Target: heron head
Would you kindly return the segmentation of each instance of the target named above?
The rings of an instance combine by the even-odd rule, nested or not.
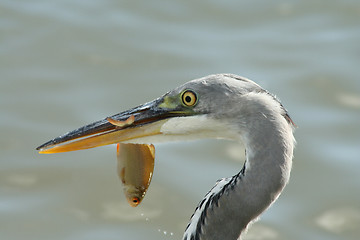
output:
[[[36,149],[43,153],[52,153],[72,151],[122,142],[133,143],[152,143],[164,141],[196,139],[201,138],[228,138],[233,139],[237,138],[238,134],[230,119],[234,117],[235,113],[242,105],[241,96],[251,91],[261,91],[262,89],[255,83],[249,80],[233,75],[227,74],[217,74],[190,81],[158,98],[152,101],[131,109],[82,127],[49,141]]]

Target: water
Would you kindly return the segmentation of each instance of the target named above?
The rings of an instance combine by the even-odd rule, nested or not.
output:
[[[198,202],[218,178],[232,175],[239,170],[243,160],[242,149],[232,142],[204,141],[158,145],[154,177],[146,197],[136,210],[128,206],[116,175],[115,147],[111,146],[84,151],[52,155],[38,155],[34,148],[52,138],[82,125],[153,99],[188,80],[217,72],[230,72],[248,77],[279,96],[298,126],[296,133],[297,144],[291,181],[278,201],[253,225],[245,239],[360,239],[360,180],[359,176],[360,136],[360,83],[359,79],[360,47],[360,3],[356,1],[223,1],[143,1],[39,1],[0,0],[0,107],[0,239],[180,239],[190,216]]]

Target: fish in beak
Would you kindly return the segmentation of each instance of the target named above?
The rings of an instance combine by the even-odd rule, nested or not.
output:
[[[49,141],[36,148],[40,153],[45,154],[73,151],[97,147],[100,146],[117,143],[117,151],[118,175],[122,183],[125,196],[131,206],[134,207],[138,206],[144,197],[147,190],[150,184],[154,169],[155,149],[152,144],[134,144],[134,142],[152,142],[155,137],[155,142],[164,135],[166,135],[166,131],[162,130],[165,124],[169,119],[177,119],[181,117],[194,115],[194,111],[180,102],[179,95],[170,96],[167,94],[162,97],[134,108],[103,119],[79,128]]]

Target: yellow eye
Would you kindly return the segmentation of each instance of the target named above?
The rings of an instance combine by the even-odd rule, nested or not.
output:
[[[182,97],[182,101],[184,105],[189,106],[193,106],[195,105],[197,101],[197,97],[195,93],[193,91],[187,90],[183,92]]]

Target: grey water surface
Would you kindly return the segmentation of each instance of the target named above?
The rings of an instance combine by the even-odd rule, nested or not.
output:
[[[196,205],[219,178],[233,175],[239,171],[244,161],[244,150],[240,144],[228,141],[210,140],[156,145],[156,159],[154,176],[147,194],[139,207],[131,209],[126,200],[116,173],[116,150],[114,145],[83,151],[41,156],[34,149],[39,145],[70,130],[153,99],[189,80],[214,73],[235,73],[252,79],[279,97],[297,125],[296,133],[297,145],[290,183],[278,200],[250,229],[244,240],[277,239],[360,239],[360,1],[353,0],[253,1],[136,1],[0,0],[0,239],[68,240],[129,239],[180,239]]]

